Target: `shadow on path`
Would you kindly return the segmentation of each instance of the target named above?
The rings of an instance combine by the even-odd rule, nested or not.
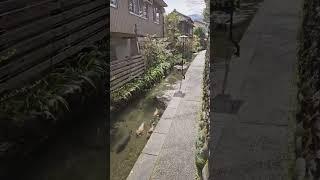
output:
[[[227,94],[218,94],[213,100],[212,104],[213,106],[212,108],[213,112],[218,113],[235,114],[237,114],[240,108],[244,102],[245,101],[234,99],[232,99],[231,95]]]

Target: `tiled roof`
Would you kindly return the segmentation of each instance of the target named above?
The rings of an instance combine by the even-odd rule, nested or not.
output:
[[[179,12],[175,9],[172,11],[183,17],[187,20],[191,21],[192,25],[193,23],[193,21],[190,17],[183,14]]]
[[[159,5],[163,7],[167,7],[168,5],[162,0],[154,0],[155,2],[159,4]]]

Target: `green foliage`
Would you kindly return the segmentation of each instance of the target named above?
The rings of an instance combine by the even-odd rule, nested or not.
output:
[[[156,83],[160,81],[168,72],[168,71],[177,61],[181,59],[181,55],[174,55],[169,51],[164,48],[166,43],[162,40],[149,38],[146,43],[146,47],[151,47],[145,50],[145,56],[148,60],[149,67],[146,73],[142,77],[135,80],[126,84],[120,88],[115,91],[111,92],[111,102],[112,106],[118,107],[123,105],[127,103],[134,98],[140,94],[146,92],[150,88]]]
[[[210,0],[204,0],[206,6],[205,7],[205,8],[202,13],[204,18],[204,21],[208,23],[210,22]]]
[[[179,29],[180,19],[177,13],[176,12],[172,12],[166,16],[165,17],[165,29],[168,45],[168,49],[171,49],[173,54],[181,54],[179,53],[186,55],[189,59],[192,55],[193,47],[193,40],[189,38],[185,40],[185,44],[183,47],[183,40],[179,38],[182,35]]]
[[[197,52],[201,50],[202,48],[200,42],[200,38],[198,36],[194,36],[193,38],[192,49],[193,52]]]
[[[205,30],[203,28],[199,27],[197,27],[194,31],[194,35],[200,38],[205,38],[206,37],[205,32]]]
[[[4,95],[0,99],[0,112],[1,118],[12,120],[21,124],[26,119],[37,116],[48,120],[57,120],[59,115],[63,114],[71,110],[66,99],[71,95],[75,95],[76,93],[79,99],[90,96],[92,91],[96,91],[97,85],[96,79],[101,79],[106,76],[106,72],[107,66],[103,54],[96,49],[89,52],[80,53],[75,63],[74,61],[61,65],[63,66],[58,67],[46,76],[40,80],[36,81],[32,84],[13,91]]]
[[[180,39],[179,41],[179,36],[181,36],[181,34],[179,28],[180,19],[177,13],[175,12],[171,12],[171,13],[165,16],[165,25],[164,23],[165,29],[165,34],[168,40],[169,43],[170,41],[169,48],[172,49],[174,54],[177,54],[182,52],[182,43]]]
[[[193,37],[194,41],[193,50],[198,51],[206,48],[206,43],[205,39],[206,37],[204,29],[200,27],[199,27],[194,30],[194,39]]]
[[[197,170],[199,177],[203,177],[202,176],[202,173],[201,175],[202,170],[206,163],[206,160],[202,157],[201,156],[197,151],[196,155],[196,159],[195,161]],[[199,178],[201,179],[203,178]]]
[[[171,13],[165,16],[165,29],[166,37],[168,38],[168,42],[170,42],[170,44],[169,44],[171,49],[177,49],[177,46],[179,42],[179,36],[181,36],[181,34],[178,28],[179,26],[179,21],[180,23],[179,16],[174,12]],[[177,53],[176,51],[175,53]]]
[[[169,43],[164,39],[156,39],[150,36],[147,36],[143,47],[144,52],[143,54],[146,60],[146,64],[147,68],[153,67],[159,64],[160,63],[167,61],[167,58],[172,55],[171,51],[167,49]]]

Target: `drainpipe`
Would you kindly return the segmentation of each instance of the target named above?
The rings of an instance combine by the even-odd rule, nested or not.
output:
[[[163,39],[165,35],[165,31],[164,20],[164,16],[162,14],[162,37]]]
[[[135,39],[138,52],[139,55],[140,53],[140,51],[138,41],[138,35],[137,30],[138,32],[137,28],[137,24],[136,23],[134,29],[135,35]]]

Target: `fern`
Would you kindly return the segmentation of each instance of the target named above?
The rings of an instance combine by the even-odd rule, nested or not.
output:
[[[48,118],[57,120],[57,117],[54,115],[62,110],[66,110],[66,112],[70,112],[69,103],[62,97],[69,94],[80,93],[86,96],[86,93],[89,97],[91,90],[89,89],[98,89],[92,78],[97,77],[101,79],[106,76],[107,66],[102,53],[90,51],[90,52],[81,53],[77,58],[76,63],[68,63],[56,68],[41,80],[36,81],[30,85],[15,90],[0,97],[0,114],[16,116],[11,119],[18,119],[22,116],[26,116],[34,114],[44,114]],[[84,88],[86,84],[92,88]],[[82,98],[85,96],[79,96]]]

